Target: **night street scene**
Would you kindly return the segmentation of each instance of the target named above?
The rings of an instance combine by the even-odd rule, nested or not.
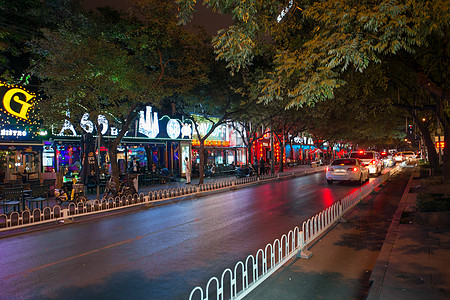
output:
[[[0,300],[33,299],[152,299],[345,300],[450,299],[450,29],[450,1],[390,0],[361,1],[225,0],[0,0]]]

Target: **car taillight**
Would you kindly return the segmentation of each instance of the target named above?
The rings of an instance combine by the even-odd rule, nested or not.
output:
[[[369,165],[373,165],[377,163],[375,162],[377,161],[373,160],[369,163]]]
[[[347,169],[348,171],[357,172],[359,169],[356,167],[352,168],[349,168]]]
[[[335,170],[331,167],[327,167],[327,169],[326,167],[327,171],[333,171]]]

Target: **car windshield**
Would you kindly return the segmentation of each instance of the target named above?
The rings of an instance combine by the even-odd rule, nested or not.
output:
[[[344,166],[351,165],[356,165],[356,160],[354,159],[340,159],[338,160],[334,160],[331,165],[346,165]]]
[[[367,159],[372,159],[374,156],[373,152],[354,152],[350,154],[351,159],[352,158]]]

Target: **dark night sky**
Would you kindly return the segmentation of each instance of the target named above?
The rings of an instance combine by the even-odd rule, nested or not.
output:
[[[226,27],[232,24],[232,20],[231,17],[218,14],[207,8],[200,3],[203,1],[197,1],[196,8],[197,11],[194,15],[194,19],[188,24],[195,25],[200,25],[206,28],[207,32],[212,35],[216,34],[218,30]],[[83,6],[88,9],[92,9],[96,7],[109,6],[117,9],[126,11],[127,7],[128,7],[127,0],[83,0]]]

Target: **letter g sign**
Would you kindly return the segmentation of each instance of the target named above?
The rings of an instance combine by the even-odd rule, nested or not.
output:
[[[2,102],[2,109],[7,113],[15,117],[23,120],[28,121],[28,114],[34,104],[33,101],[36,95],[27,91],[21,87],[0,82],[0,95]]]

